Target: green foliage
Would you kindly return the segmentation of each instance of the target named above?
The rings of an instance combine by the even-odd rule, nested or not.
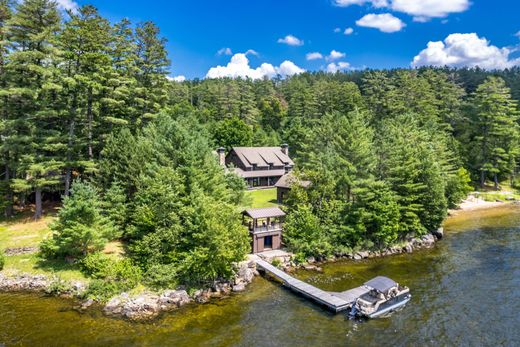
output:
[[[468,193],[469,193],[474,189],[471,185],[471,178],[468,171],[464,168],[459,168],[455,175],[451,175],[448,179],[446,189],[446,195],[449,208],[453,208],[457,207],[459,203],[467,197]]]
[[[69,283],[63,279],[58,275],[54,275],[49,285],[46,289],[46,293],[50,295],[61,295],[66,293],[70,291],[71,287]]]
[[[73,187],[71,196],[65,198],[56,220],[51,226],[53,233],[51,238],[45,240],[41,246],[41,251],[44,256],[48,258],[67,257],[65,256],[78,257],[83,257],[90,253],[103,249],[105,243],[115,235],[115,230],[110,221],[101,214],[101,203],[99,199],[97,190],[89,184],[80,181],[76,181]]]
[[[126,226],[127,218],[127,207],[128,203],[127,198],[123,186],[116,181],[114,181],[110,187],[105,193],[102,203],[103,211],[113,225],[116,230],[117,228],[117,233],[114,234],[113,237],[121,237]]]
[[[225,147],[228,151],[233,147],[250,146],[252,145],[253,131],[251,127],[238,117],[235,116],[230,118],[223,120],[217,123],[215,127],[214,134],[215,143],[219,146]]]
[[[142,279],[142,273],[139,267],[133,265],[130,259],[115,260],[101,253],[93,253],[85,257],[80,264],[83,272],[93,279],[90,283],[85,295],[86,297],[102,301],[122,292],[130,290],[136,287]]]
[[[153,288],[159,289],[166,288],[175,288],[178,282],[177,265],[175,264],[155,264],[150,266],[145,274],[145,283],[149,286]]]

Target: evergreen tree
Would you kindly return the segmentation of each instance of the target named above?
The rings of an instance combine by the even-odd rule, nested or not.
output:
[[[474,140],[476,151],[476,163],[480,172],[480,185],[484,186],[488,173],[493,178],[495,189],[499,190],[499,176],[513,175],[519,152],[519,133],[517,103],[511,97],[510,92],[502,78],[490,77],[478,87],[474,96],[475,116],[475,135]]]

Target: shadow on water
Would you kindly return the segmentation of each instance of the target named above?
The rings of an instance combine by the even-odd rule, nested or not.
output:
[[[12,345],[95,346],[103,345],[118,346],[359,346],[386,345],[424,346],[453,345],[476,346],[520,346],[520,227],[520,214],[518,210],[506,209],[454,217],[446,223],[447,236],[432,249],[409,254],[356,262],[339,262],[323,266],[323,273],[299,272],[297,276],[325,290],[340,291],[352,288],[377,275],[386,275],[411,288],[412,300],[401,310],[385,318],[365,321],[349,320],[345,314],[335,315],[278,284],[258,277],[244,293],[204,305],[192,305],[162,316],[153,322],[137,324],[105,317],[99,309],[80,314],[70,309],[73,303],[59,299],[34,295],[0,293],[0,344]]]

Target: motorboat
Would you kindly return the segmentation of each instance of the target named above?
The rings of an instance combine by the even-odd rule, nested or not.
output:
[[[367,282],[364,285],[368,291],[359,297],[353,305],[350,311],[351,316],[371,318],[376,318],[396,310],[406,304],[412,298],[408,287],[402,286],[391,279],[383,276],[378,276]]]

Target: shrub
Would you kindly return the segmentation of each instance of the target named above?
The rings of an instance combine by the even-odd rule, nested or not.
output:
[[[50,284],[46,290],[46,293],[52,295],[60,295],[69,292],[71,288],[69,283],[61,278],[60,276],[56,275],[54,275],[52,280]]]
[[[281,267],[279,266],[283,263],[279,260],[281,259],[275,258],[272,261],[271,265],[272,265],[276,267]]]
[[[145,280],[146,284],[153,288],[159,289],[162,288],[174,288],[177,283],[177,273],[175,265],[169,264],[165,265],[161,264],[156,264],[151,266],[148,270],[145,275]]]
[[[93,279],[90,283],[84,295],[85,298],[91,299],[102,302],[106,301],[112,297],[132,288],[127,287],[123,284],[116,282],[109,282],[104,280],[98,279]]]

